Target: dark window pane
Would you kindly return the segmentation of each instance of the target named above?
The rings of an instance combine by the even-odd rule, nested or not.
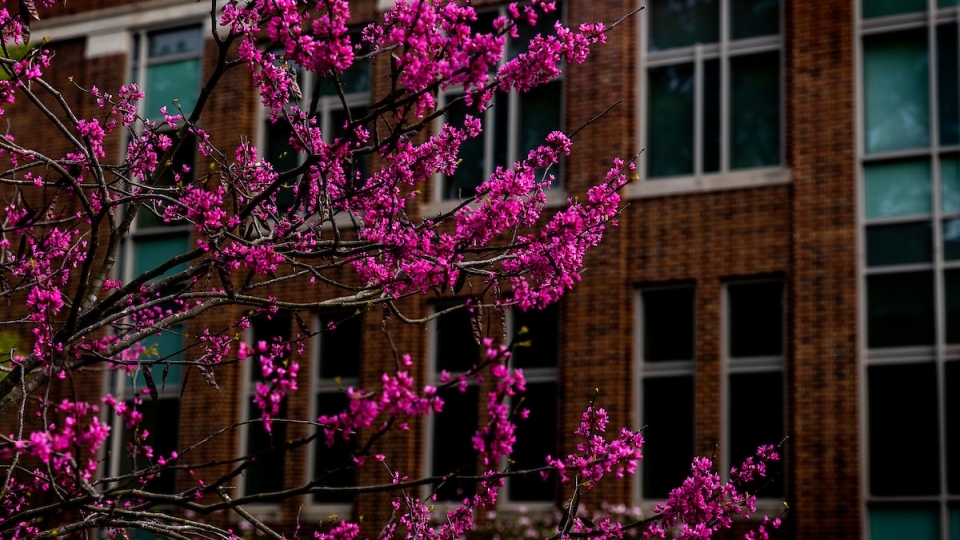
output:
[[[652,0],[649,5],[651,10],[649,50],[654,51],[691,45],[697,43],[713,43],[719,40],[719,3],[715,0]]]
[[[319,378],[332,379],[336,377],[354,378],[358,376],[361,357],[362,329],[362,316],[349,313],[344,313],[324,318],[322,332],[320,336],[320,361]]]
[[[134,432],[123,426],[119,474],[130,474],[134,469],[141,470],[154,463],[158,457],[169,458],[173,451],[177,450],[180,420],[180,399],[162,399],[156,402],[144,395],[143,402],[136,408],[143,416],[137,432],[141,445],[153,447],[153,459],[147,459],[144,455],[141,447],[133,448]],[[146,489],[161,493],[176,493],[175,470],[167,470],[156,476],[147,483]],[[147,438],[141,438],[144,430],[150,434]],[[133,456],[130,450],[134,449]]]
[[[771,52],[730,58],[731,79],[730,166],[735,169],[775,165],[780,163],[780,52]]]
[[[936,369],[935,363],[903,365],[877,365],[868,367],[869,459],[870,493],[877,496],[931,495],[939,493],[939,450]],[[903,465],[910,463],[909,471],[902,471]]]
[[[539,383],[527,383],[527,390],[522,395],[524,400],[522,406],[530,411],[528,419],[517,419],[517,438],[511,458],[514,462],[510,469],[517,470],[543,467],[547,455],[558,456],[558,435],[557,426],[558,410],[557,403],[558,395],[556,382],[541,382]],[[539,473],[527,476],[510,478],[508,482],[509,500],[514,501],[553,501],[556,496],[556,479],[552,476],[544,481]]]
[[[153,32],[149,34],[149,47],[148,54],[149,58],[157,58],[194,52],[200,52],[203,38],[200,26],[192,26],[172,30],[168,30]]]
[[[493,167],[502,166],[508,169],[512,164],[508,162],[508,155],[510,143],[509,125],[510,113],[510,94],[498,91],[495,94],[493,106],[494,132],[493,139]]]
[[[363,187],[365,183],[365,178],[367,161],[368,155],[354,155],[352,165],[353,169],[346,169],[346,174],[353,177],[353,182],[352,187],[357,188]],[[343,139],[347,134],[346,129],[349,119],[344,109],[339,109],[331,112],[331,128],[334,139]],[[350,108],[350,115],[355,123],[366,116],[367,112],[366,108]],[[346,142],[351,150],[355,150],[358,142],[354,139],[350,139]]]
[[[960,270],[953,269],[944,271],[944,284],[945,306],[946,316],[945,325],[946,343],[960,343]]]
[[[653,177],[693,174],[694,102],[694,87],[693,64],[683,64],[651,69],[648,72],[648,115],[647,150],[648,176]]]
[[[369,60],[356,60],[356,57],[364,55],[370,52],[369,45],[364,42],[364,46],[360,50],[354,49],[355,59],[353,63],[348,69],[339,75],[342,91],[346,94],[365,92],[369,91],[370,71],[371,64]],[[321,95],[328,96],[339,96],[333,78],[328,76],[320,79],[319,82]],[[351,34],[350,36],[353,46],[361,42],[360,34]],[[282,51],[276,54],[282,54]]]
[[[720,170],[721,135],[720,120],[721,101],[720,82],[720,71],[719,60],[706,60],[703,64],[704,85],[703,102],[703,172],[716,172]]]
[[[690,473],[694,447],[694,380],[692,376],[646,378],[643,382],[643,419],[645,443],[643,449],[643,499],[664,499],[671,490],[679,486]]]
[[[322,433],[315,443],[314,470],[314,480],[320,480],[319,486],[340,487],[356,486],[356,471],[353,465],[351,458],[356,448],[356,441],[355,436],[351,436],[349,440],[344,440],[339,433],[336,437],[333,446],[327,446],[325,437]],[[348,405],[348,398],[346,394],[339,392],[327,392],[318,394],[317,399],[317,409],[318,415],[330,415],[337,414],[345,410]],[[353,499],[353,494],[346,492],[314,492],[313,497],[314,502],[321,503],[350,503]]]
[[[291,315],[287,312],[277,312],[268,316],[260,315],[251,319],[250,326],[252,337],[251,346],[257,351],[261,341],[265,342],[269,352],[272,345],[289,341],[291,328]],[[263,380],[258,357],[254,357],[247,360],[253,362],[250,368],[250,380],[254,382]]]
[[[648,362],[678,360],[692,360],[694,356],[694,290],[691,286],[682,288],[645,290],[642,294],[643,314],[643,360]]]
[[[960,259],[960,219],[943,220],[943,251],[945,260],[955,260]]]
[[[909,161],[875,164],[864,167],[865,175],[865,206],[867,218],[875,218],[931,213],[931,171],[929,161],[924,161]]]
[[[554,26],[556,22],[560,20],[560,16],[562,9],[561,3],[557,1],[557,9],[549,13],[543,13],[538,9],[538,15],[537,24],[534,26],[524,23],[519,23],[517,27],[519,34],[518,39],[510,39],[508,43],[508,50],[509,60],[528,50],[529,44],[534,37],[539,34],[546,37],[555,33]],[[486,27],[487,31],[492,30],[492,20]]]
[[[435,337],[436,369],[438,373],[444,369],[452,373],[464,372],[479,362],[480,348],[474,337],[471,320],[472,314],[466,309],[459,309],[437,319]],[[437,305],[437,311],[441,311],[451,306],[447,304]]]
[[[950,361],[945,364],[945,372],[946,434],[946,449],[948,478],[948,492],[954,495],[960,494],[960,361]],[[960,528],[954,532],[960,535]],[[956,525],[960,525],[959,521]]]
[[[875,226],[866,228],[867,260],[868,266],[874,266],[928,262],[932,260],[932,228],[930,222]]]
[[[556,81],[519,95],[520,104],[519,117],[519,145],[517,159],[522,160],[526,159],[530,150],[544,144],[546,138],[551,132],[562,130],[562,81]],[[557,166],[550,170],[558,179],[562,178]]]
[[[730,465],[739,467],[747,457],[755,455],[759,445],[777,445],[786,434],[784,428],[783,379],[780,371],[768,373],[744,373],[730,375],[729,393],[730,405],[729,417],[730,431]],[[754,492],[763,487],[762,491],[758,492],[758,497],[781,497],[783,493],[782,462],[773,462],[768,465],[768,477],[756,480],[751,486],[746,486],[747,491]],[[770,478],[774,481],[768,485]]]
[[[172,164],[157,181],[157,186],[172,186],[176,185],[175,173],[180,175],[180,183],[185,184],[192,183],[195,176],[196,154],[196,137],[188,134],[174,153]],[[140,208],[137,217],[137,229],[142,230],[154,227],[160,227],[171,224],[162,219],[163,210],[161,208],[159,216],[150,208],[145,205]],[[183,173],[183,165],[189,166],[189,172]],[[155,203],[151,203],[150,207],[155,207]],[[163,156],[159,153],[158,158]]]
[[[455,387],[442,390],[438,394],[444,402],[442,412],[434,416],[432,444],[432,474],[439,475],[457,473],[461,475],[476,475],[476,454],[471,439],[476,433],[478,426],[478,402],[479,394],[477,386],[469,386],[463,394]],[[437,489],[439,482],[433,484],[438,501],[459,501],[474,494],[476,487],[475,482],[464,480],[449,480]]]
[[[867,322],[868,346],[872,348],[923,345],[933,344],[935,340],[933,275],[930,271],[906,273],[873,275],[867,277]]]
[[[876,17],[925,10],[926,4],[925,0],[863,0],[862,6],[864,18]]]
[[[728,320],[731,357],[777,356],[783,354],[783,284],[778,282],[730,284],[727,288],[729,307]]]
[[[927,147],[930,143],[929,116],[927,36],[925,29],[904,31],[864,37],[864,87],[865,145],[868,153]]]
[[[732,26],[732,39],[739,39],[767,35],[779,34],[779,0],[732,0],[731,6]]]
[[[949,535],[950,540],[960,540],[960,504],[953,503],[949,506],[950,536]]]
[[[476,138],[466,140],[460,145],[458,154],[459,164],[454,175],[446,178],[444,184],[443,197],[447,199],[470,199],[475,193],[476,187],[484,181],[485,154],[484,133],[480,133]],[[463,127],[465,118],[468,114],[483,121],[484,113],[480,113],[473,107],[468,108],[461,101],[451,107],[447,112],[448,122],[455,127]],[[450,96],[455,98],[460,96]]]
[[[937,26],[937,67],[938,101],[940,140],[941,145],[954,145],[960,143],[960,89],[958,85],[960,78],[958,71],[958,57],[957,28],[954,23]]]
[[[276,172],[281,173],[296,168],[299,163],[299,157],[298,152],[294,150],[290,142],[291,134],[291,126],[284,120],[279,118],[276,122],[264,121],[265,146],[264,153],[266,158]],[[276,205],[281,211],[290,208],[294,203],[293,187],[299,179],[289,179],[284,186],[276,194]]]
[[[896,505],[871,505],[869,510],[870,522],[870,540],[936,540],[940,539],[939,516],[939,509],[933,505],[916,505],[900,503]]]
[[[541,310],[532,310],[524,312],[516,306],[511,310],[514,340],[518,342],[529,342],[529,346],[514,348],[511,362],[514,367],[526,369],[556,367],[558,363],[559,353],[559,305],[554,303]],[[528,332],[521,334],[521,328],[526,328]]]
[[[257,421],[247,425],[246,455],[251,457],[252,461],[245,471],[244,493],[248,495],[260,493],[280,491],[283,487],[285,456],[282,446],[286,440],[286,424],[281,422],[272,422],[272,431],[268,433],[261,422]],[[248,403],[250,419],[260,419],[260,410],[252,399]],[[274,418],[286,418],[286,400],[281,403],[279,414]]]

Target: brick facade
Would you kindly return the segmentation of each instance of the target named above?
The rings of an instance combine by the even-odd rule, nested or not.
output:
[[[786,445],[785,499],[790,505],[785,536],[799,539],[862,538],[858,333],[854,8],[851,0],[831,0],[817,3],[782,0],[782,39],[784,168],[790,172],[790,183],[630,198],[616,228],[609,229],[601,245],[589,253],[582,282],[561,301],[560,389],[561,449],[570,452],[576,443],[571,433],[597,388],[614,425],[637,425],[634,344],[635,297],[640,287],[686,282],[695,286],[695,452],[723,455],[722,289],[728,281],[757,277],[782,279],[786,289]],[[607,171],[614,156],[632,156],[638,151],[638,117],[644,97],[637,86],[641,13],[609,33],[607,45],[598,47],[584,65],[571,68],[566,76],[565,127],[570,133],[620,99],[623,103],[574,138],[574,154],[564,162],[564,186],[569,195],[581,195]],[[191,444],[213,431],[240,419],[242,371],[233,366],[218,370],[219,391],[213,391],[195,374],[183,392],[180,446]],[[244,136],[256,141],[258,100],[243,68],[228,73],[205,115],[204,129],[228,156]],[[116,89],[127,75],[124,54],[85,59],[83,38],[50,44],[58,51],[51,71],[62,89],[69,74],[79,86]],[[394,366],[393,352],[384,335],[380,308],[363,315],[361,386],[373,386],[381,372]],[[373,450],[398,457],[392,465],[412,476],[423,473],[424,424],[415,422],[407,436],[389,435]],[[635,7],[627,0],[567,0],[568,24],[600,20],[610,23]],[[77,18],[96,17],[100,10],[138,12],[173,3],[104,1],[67,3],[68,17],[43,21],[39,28],[55,28]],[[428,357],[428,330],[404,325],[393,316],[385,323],[397,349],[422,359]],[[195,453],[192,462],[214,462],[235,456],[241,445],[234,430]],[[385,496],[360,496],[353,515],[375,524],[389,516]],[[636,487],[629,481],[605,483],[602,493],[591,493],[586,502],[636,500]],[[303,450],[286,459],[287,488],[303,483],[309,457]],[[190,333],[225,324],[240,312],[217,311],[191,322]],[[311,396],[303,373],[303,390],[290,398],[288,413],[306,419]],[[292,527],[306,498],[285,500],[280,509],[284,528]],[[367,0],[350,5],[358,25],[376,15],[375,1]],[[401,304],[409,316],[427,315],[430,299],[412,297]],[[21,134],[37,118],[14,111],[8,114],[12,131]],[[92,100],[71,89],[67,101],[84,103],[83,114],[93,116],[96,110]],[[363,483],[384,483],[382,471],[367,467],[359,476]],[[208,38],[204,54],[209,74],[217,48]],[[279,297],[294,297],[302,292],[292,285],[275,290]],[[195,481],[180,472],[178,487],[185,489]],[[427,374],[419,363],[412,370],[421,382]],[[307,435],[303,426],[289,430],[288,437]],[[108,155],[119,155],[119,140],[112,140]],[[325,517],[311,514],[303,523]]]

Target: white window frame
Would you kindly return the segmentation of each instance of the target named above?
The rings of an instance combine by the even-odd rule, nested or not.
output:
[[[647,286],[637,289],[634,294],[634,343],[633,352],[634,380],[633,405],[636,430],[644,428],[643,387],[644,381],[649,378],[688,376],[692,377],[696,385],[696,354],[697,346],[696,318],[697,314],[696,301],[697,287],[695,283],[670,284],[672,285]],[[694,317],[693,350],[694,357],[688,360],[646,362],[644,358],[644,314],[643,293],[647,291],[676,290],[679,289],[691,289],[695,297],[691,308]],[[643,463],[641,463],[633,480],[633,496],[644,511],[652,511],[655,505],[664,501],[645,498],[643,494]],[[694,422],[696,422],[696,404],[694,403]],[[696,435],[696,425],[690,427]],[[692,395],[696,399],[696,389]]]
[[[720,456],[721,468],[721,477],[724,481],[728,480],[731,467],[742,465],[731,460],[731,451],[730,376],[740,374],[781,373],[781,397],[783,401],[783,430],[788,431],[786,354],[788,347],[786,296],[787,292],[787,280],[780,278],[760,278],[756,279],[733,280],[722,283],[721,328],[722,357],[721,368],[721,415],[722,451]],[[780,355],[747,357],[732,357],[730,350],[730,306],[728,285],[761,284],[762,283],[780,283],[782,287],[782,303],[783,309],[781,314],[782,346]],[[789,495],[786,475],[785,454],[780,450],[781,477],[776,479],[783,487],[783,498],[765,497],[762,493],[758,494],[757,507],[767,514],[782,510],[782,500]],[[780,441],[776,440],[764,444],[777,445]]]
[[[322,346],[322,341],[326,335],[323,331],[323,322],[320,314],[314,314],[312,321],[312,331],[315,337],[311,340],[310,349],[311,360],[310,399],[308,406],[308,418],[315,421],[319,416],[317,405],[319,395],[327,393],[340,392],[345,388],[359,386],[359,377],[333,378],[321,378]],[[307,515],[311,517],[325,518],[332,514],[347,516],[352,512],[353,505],[349,503],[322,503],[314,502],[312,493],[308,493],[306,503]],[[317,445],[324,444],[321,428],[314,426],[313,432],[321,431],[317,439],[307,446],[308,450],[305,481],[308,482],[315,478],[316,456]]]
[[[854,1],[855,81],[856,160],[858,291],[859,390],[861,526],[864,540],[870,540],[870,506],[877,503],[898,503],[908,506],[919,503],[938,505],[940,540],[950,540],[950,505],[960,505],[960,494],[950,495],[947,484],[947,444],[945,363],[960,360],[960,344],[946,344],[945,271],[960,268],[960,260],[944,261],[942,226],[944,219],[960,217],[960,212],[943,212],[941,196],[942,192],[941,162],[944,157],[956,157],[960,145],[940,146],[936,27],[945,23],[953,23],[957,28],[960,42],[960,9],[955,7],[937,8],[935,0],[928,0],[925,11],[863,19],[861,1]],[[870,452],[868,367],[880,365],[925,365],[936,364],[938,398],[940,491],[938,495],[920,496],[872,496],[870,490]],[[928,89],[930,143],[926,148],[870,153],[866,152],[864,57],[863,37],[912,29],[924,29],[927,33]],[[934,295],[935,344],[930,346],[893,347],[871,349],[868,344],[867,303],[867,277],[873,275],[919,271],[933,271]],[[868,219],[866,213],[865,169],[870,164],[898,158],[926,158],[931,168],[931,212],[900,217]],[[868,226],[895,223],[930,223],[932,227],[933,262],[867,267],[866,232]]]
[[[549,368],[524,368],[523,372],[526,383],[547,383],[554,382],[557,386],[557,410],[558,416],[557,421],[558,437],[563,426],[560,411],[560,394],[562,390],[559,378],[560,348],[558,343],[558,355],[556,359],[557,365]],[[508,477],[498,499],[497,504],[498,509],[519,512],[522,506],[535,514],[545,514],[556,507],[556,501],[515,501],[510,499],[509,492],[510,477]],[[507,344],[514,341],[514,311],[520,307],[514,307],[506,311],[505,321],[507,326]],[[561,328],[562,318],[558,313],[557,328],[558,339],[562,335]],[[501,463],[501,469],[506,469],[508,463],[505,457]],[[517,426],[517,430],[523,430],[522,422]],[[548,481],[557,481],[554,477]]]
[[[628,197],[640,198],[786,184],[792,181],[791,171],[786,167],[786,124],[785,77],[783,44],[785,0],[779,0],[779,33],[774,36],[764,36],[733,40],[730,36],[731,26],[730,0],[719,0],[719,38],[717,43],[697,44],[652,52],[648,50],[649,25],[652,18],[648,12],[638,18],[639,67],[637,77],[639,121],[637,127],[637,138],[641,149],[647,147],[648,95],[647,88],[649,68],[694,63],[694,159],[693,174],[651,178],[647,177],[647,152],[642,152],[638,160],[639,181],[630,183],[625,190]],[[730,59],[737,56],[774,51],[780,52],[780,90],[778,98],[780,105],[780,164],[755,168],[730,170]],[[705,60],[720,59],[720,171],[703,173],[703,68]],[[646,11],[655,8],[648,6]]]
[[[508,98],[507,153],[505,167],[511,167],[516,161],[525,157],[519,154],[520,104],[520,94],[514,89],[507,94]],[[464,201],[469,201],[473,197],[468,195],[457,198],[446,198],[445,193],[446,175],[436,174],[433,179],[432,195],[423,212],[427,216],[451,211]],[[496,106],[486,108],[480,119],[484,128],[479,138],[483,140],[484,154],[483,180],[487,179],[495,170],[494,157],[495,135],[496,129],[486,129],[495,125]],[[549,170],[556,178],[550,189],[545,191],[548,206],[557,206],[566,202],[565,182],[556,165]],[[559,81],[561,86],[560,128],[564,129],[566,119],[567,87],[564,70],[559,76],[548,84]],[[458,86],[440,93],[437,99],[439,108],[446,106],[448,97],[463,94],[463,88]],[[492,13],[508,17],[507,6],[500,6],[492,9],[481,9],[477,15]],[[504,47],[504,54],[497,65],[498,69],[508,61],[509,46],[512,38],[508,37]],[[566,11],[569,0],[560,0],[558,6],[561,21],[566,20]],[[439,131],[446,121],[446,116],[440,116],[435,122],[435,131]]]

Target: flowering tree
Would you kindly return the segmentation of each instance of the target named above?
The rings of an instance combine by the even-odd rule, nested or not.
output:
[[[173,538],[234,537],[233,532],[195,517],[230,511],[274,539],[282,536],[243,509],[250,499],[226,492],[253,457],[239,458],[229,474],[197,478],[194,487],[172,494],[151,489],[151,480],[174,468],[193,470],[190,453],[244,421],[169,454],[154,451],[143,432],[124,451],[137,456],[134,469],[110,478],[99,461],[114,416],[136,434],[144,418],[139,405],[158,394],[154,367],[187,366],[214,388],[220,365],[255,361],[265,381],[256,386],[257,422],[269,431],[278,421],[283,397],[297,389],[298,365],[285,359],[318,332],[306,326],[292,339],[247,345],[239,337],[256,316],[381,305],[408,323],[397,301],[422,293],[458,294],[467,282],[479,289],[464,309],[540,308],[555,301],[578,280],[584,254],[616,220],[621,189],[635,166],[618,158],[585,197],[548,216],[543,214],[551,168],[571,151],[572,139],[556,131],[510,168],[498,168],[467,200],[440,216],[415,217],[408,206],[434,176],[455,174],[461,144],[481,134],[481,120],[468,115],[462,125],[435,125],[460,101],[480,112],[490,106],[495,91],[526,91],[557,78],[563,65],[578,65],[614,25],[555,26],[550,34],[536,36],[522,54],[502,63],[506,39],[557,8],[552,1],[536,0],[477,30],[474,8],[452,1],[401,0],[363,32],[360,48],[347,35],[348,2],[325,0],[304,5],[274,0],[212,2],[210,15],[218,56],[194,106],[145,111],[144,92],[136,86],[80,88],[100,112],[85,118],[44,75],[57,61],[43,44],[29,48],[29,18],[39,16],[34,0],[21,0],[19,16],[0,8],[3,37],[0,95],[9,115],[28,107],[48,120],[48,128],[70,148],[61,155],[19,144],[16,132],[0,135],[4,171],[0,175],[0,296],[10,304],[23,298],[25,309],[10,308],[0,324],[7,338],[1,358],[0,417],[8,428],[0,438],[0,535],[6,538],[36,538],[103,530],[113,535],[135,528]],[[375,389],[347,388],[347,409],[307,420],[330,446],[340,437],[371,433],[349,458],[353,467],[372,462],[390,471],[390,483],[335,489],[394,493],[394,518],[379,529],[379,537],[452,538],[471,530],[475,513],[494,505],[505,477],[522,472],[497,468],[513,449],[515,426],[508,399],[525,388],[522,371],[511,367],[509,347],[484,339],[485,359],[447,387],[481,376],[492,380],[487,420],[472,441],[488,471],[474,478],[479,488],[436,525],[416,489],[437,479],[412,479],[391,468],[391,455],[370,455],[371,443],[386,433],[443,408],[437,387],[417,385],[407,369],[413,361],[404,355]],[[642,434],[624,428],[607,437],[604,409],[591,403],[576,434],[583,440],[567,457],[545,457],[541,474],[557,474],[573,494],[553,537],[619,537],[628,529],[653,537],[675,528],[685,537],[704,537],[729,525],[734,514],[754,512],[754,496],[738,491],[778,457],[768,446],[722,482],[708,459],[694,461],[690,477],[646,520],[605,519],[596,524],[578,513],[580,496],[610,475],[633,474],[641,455]],[[288,170],[275,170],[247,140],[230,152],[217,147],[201,126],[207,104],[226,72],[246,69],[272,121],[290,126],[289,146],[302,157]],[[339,137],[325,140],[313,112],[299,107],[298,69],[310,71],[330,82],[345,101],[340,77],[354,64],[379,59],[389,63],[389,88],[360,119],[348,115]],[[121,274],[122,248],[139,216],[192,226],[193,246],[145,271]],[[51,393],[52,383],[78,370],[100,367],[144,378],[144,390],[131,401],[107,393],[94,403]],[[203,315],[231,309],[240,315],[221,328],[205,328],[186,348],[186,360],[157,355],[142,343],[152,335],[175,330]],[[211,168],[198,176],[176,164],[175,153],[192,139]],[[358,523],[342,522],[313,532],[315,538],[353,539],[360,533]],[[303,300],[275,298],[273,287],[292,281],[317,291]],[[110,163],[105,149],[112,137],[124,141],[124,160]],[[436,96],[453,87],[463,95],[440,106]],[[275,496],[298,496],[318,487],[310,484]],[[373,173],[357,165],[366,158],[378,165]],[[288,442],[289,449],[309,443],[314,436]],[[53,0],[40,0],[39,8],[52,8]]]

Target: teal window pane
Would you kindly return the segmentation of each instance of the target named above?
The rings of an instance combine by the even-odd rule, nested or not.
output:
[[[870,540],[938,540],[940,534],[938,512],[936,508],[924,506],[909,508],[870,508],[869,512],[870,520]]]
[[[933,272],[911,272],[903,273],[871,275],[867,277],[867,322],[868,344],[869,348],[929,345],[935,343],[935,334]]]
[[[654,51],[692,45],[696,43],[713,43],[719,40],[719,2],[715,0],[652,0],[649,4],[651,10],[649,27],[650,29],[649,50]]]
[[[960,5],[960,0],[938,0],[938,7],[951,7]]]
[[[926,0],[863,0],[862,6],[864,18],[870,18],[911,12],[922,11],[926,9]]]
[[[943,220],[943,251],[945,260],[956,260],[960,259],[960,219]]]
[[[721,148],[721,128],[720,113],[721,109],[720,72],[720,63],[718,59],[706,60],[703,64],[703,82],[704,86],[703,97],[703,172],[716,172],[720,170],[721,158],[720,154]]]
[[[912,30],[864,37],[864,84],[865,138],[866,152],[871,153],[926,147],[930,145],[927,35],[925,30]]]
[[[947,343],[960,343],[960,270],[953,269],[944,271],[944,283],[945,307],[946,311],[945,332]]]
[[[174,327],[143,339],[139,343],[148,350],[141,357],[142,361],[162,360],[175,362],[182,360],[183,338],[182,334],[184,330],[183,326],[178,325]],[[156,364],[151,367],[151,375],[161,395],[170,394],[163,392],[164,388],[177,387],[181,380],[182,365],[178,364]],[[137,371],[134,383],[139,390],[147,387],[145,379],[142,372]],[[179,388],[174,392],[173,397],[179,397]]]
[[[955,23],[938,25],[936,32],[937,42],[937,73],[939,126],[940,144],[945,146],[960,144],[960,73],[958,73],[958,57],[957,28]]]
[[[952,495],[960,495],[960,361],[953,360],[945,363],[946,446],[947,468],[947,490]],[[960,504],[951,508],[951,538],[955,540],[960,539]],[[960,324],[956,317],[956,311],[953,315],[952,324],[956,325]]]
[[[960,212],[960,159],[955,158],[945,158],[941,160],[942,208],[943,212]]]
[[[876,218],[930,213],[932,209],[931,196],[931,177],[930,166],[927,161],[908,161],[870,165],[865,166],[865,198],[867,218]]]
[[[731,77],[730,160],[731,168],[735,169],[775,165],[780,163],[780,52],[765,53],[735,57],[730,60]]]
[[[163,106],[167,107],[168,114],[180,114],[174,105],[174,99],[181,107],[184,114],[189,115],[193,110],[199,95],[200,85],[200,60],[195,58],[156,65],[148,67],[146,93],[146,115],[150,118],[160,118],[159,109]]]
[[[195,136],[188,134],[181,143],[173,157],[173,163],[157,181],[158,186],[173,186],[175,182],[174,172],[180,174],[180,183],[189,183],[193,181],[196,158],[197,145]],[[154,227],[161,227],[169,224],[162,219],[163,209],[158,213],[145,205],[140,208],[136,218],[138,231]],[[190,173],[183,173],[183,165],[190,167]],[[178,219],[177,223],[184,223]]]
[[[199,52],[202,46],[202,30],[200,26],[192,26],[176,29],[153,32],[149,34],[149,44],[148,55],[150,59]]]
[[[731,5],[732,27],[732,39],[738,39],[768,35],[774,35],[779,33],[779,0],[732,0]]]
[[[693,174],[694,152],[693,142],[694,136],[694,73],[693,64],[681,64],[652,69],[648,70],[648,109],[647,156],[648,176],[653,177]]]
[[[187,252],[189,248],[189,233],[174,233],[172,234],[159,234],[155,236],[139,237],[134,241],[134,275],[138,276],[147,271],[152,270],[176,256]],[[186,269],[188,264],[183,263],[166,272],[163,276],[171,275]]]
[[[466,140],[460,146],[458,154],[459,164],[454,174],[444,179],[443,199],[470,199],[475,193],[476,188],[484,179],[484,159],[485,153],[484,134],[480,133],[476,138]],[[451,107],[447,113],[448,122],[453,126],[462,127],[467,114],[483,120],[484,114],[479,112],[473,107],[468,108],[461,101]],[[452,100],[460,96],[451,96]]]
[[[932,227],[930,222],[888,225],[867,227],[866,233],[867,261],[868,266],[876,266],[930,262],[932,258]]]
[[[952,506],[949,511],[950,519],[950,540],[960,540],[960,507],[956,506]]]
[[[562,130],[562,81],[555,81],[546,85],[538,87],[529,92],[519,94],[519,145],[517,159],[523,161],[531,150],[545,143],[545,139],[551,132]],[[559,179],[563,177],[557,167],[552,167],[551,172]]]

